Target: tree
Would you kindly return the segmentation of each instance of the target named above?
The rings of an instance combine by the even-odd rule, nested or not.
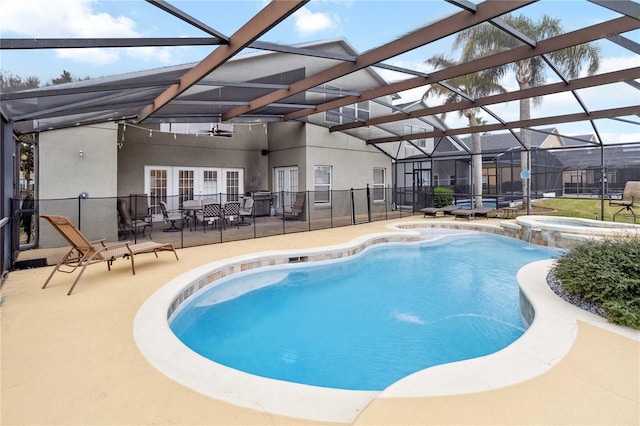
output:
[[[30,76],[25,78],[12,74],[8,72],[2,71],[0,74],[0,92],[6,93],[16,91],[31,89],[36,88],[40,86],[40,82],[39,78],[34,76]]]
[[[523,45],[523,42],[510,34],[488,23],[484,23],[458,33],[453,48],[462,48],[462,57],[472,59],[512,49]],[[567,78],[572,79],[579,76],[586,64],[589,76],[593,74],[599,69],[600,47],[592,44],[582,44],[552,52],[547,55],[552,64]],[[509,14],[500,18],[503,22],[520,32],[534,41],[542,40],[559,35],[564,32],[560,19],[555,18],[545,15],[536,22],[522,14],[516,16]],[[521,90],[540,85],[545,81],[547,68],[545,60],[540,56],[530,58],[503,65],[497,69],[498,73],[504,75],[508,71],[512,71]],[[521,170],[530,170],[529,155],[531,144],[531,132],[526,129],[521,129],[520,134],[524,149],[521,155]],[[532,99],[521,99],[519,104],[520,114],[520,120],[527,120],[531,118],[531,103],[540,104],[540,97]],[[527,203],[527,210],[530,210],[530,201],[529,186],[523,180],[523,198]]]
[[[70,72],[64,69],[60,77],[51,79],[51,84],[54,85],[71,82],[73,81],[73,79]]]
[[[495,93],[504,93],[505,89],[498,84],[499,76],[496,69],[492,69],[470,74],[447,80],[447,84],[473,98],[483,97]],[[471,131],[472,151],[472,176],[473,186],[472,191],[474,198],[474,206],[482,207],[483,190],[482,183],[482,157],[481,134]],[[459,92],[453,91],[440,84],[430,86],[423,96],[423,101],[431,96],[443,96],[447,104],[463,101],[463,97]],[[470,129],[483,121],[477,114],[477,108],[470,108],[459,111],[459,114],[467,118]],[[426,61],[437,68],[447,68],[458,64],[457,63],[441,55],[436,55]],[[465,63],[467,58],[462,58]]]

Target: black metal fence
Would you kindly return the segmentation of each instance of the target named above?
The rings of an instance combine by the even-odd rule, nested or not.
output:
[[[59,199],[12,200],[13,212],[11,230],[13,245],[18,250],[69,246],[41,216],[49,214],[66,216],[91,241],[102,240],[109,241],[126,240],[137,241],[151,239],[164,242],[171,242],[178,248],[324,229],[403,217],[413,215],[413,209],[404,209],[392,201],[393,193],[391,189],[374,189],[367,188],[339,191],[330,191],[328,203],[326,193],[318,194],[310,190],[300,193],[304,200],[298,211],[293,212],[296,193],[280,192],[260,195],[261,200],[254,200],[254,209],[240,215],[240,210],[249,196],[221,193],[198,196],[191,205],[182,196],[171,196],[159,197],[154,194],[129,194],[124,196],[103,198],[83,197]],[[204,212],[204,203],[219,203],[219,213],[215,219]],[[227,210],[224,206],[232,206],[233,210]]]

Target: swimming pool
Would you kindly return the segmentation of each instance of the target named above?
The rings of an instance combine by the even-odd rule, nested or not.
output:
[[[424,244],[387,244],[370,248],[361,255],[338,262],[282,266],[237,274],[218,281],[183,304],[171,319],[171,328],[186,345],[199,354],[223,365],[261,376],[311,385],[351,390],[381,390],[413,372],[436,365],[482,356],[498,351],[517,339],[526,330],[519,313],[519,291],[515,278],[516,271],[526,263],[555,256],[558,252],[500,236],[481,234],[452,235]]]

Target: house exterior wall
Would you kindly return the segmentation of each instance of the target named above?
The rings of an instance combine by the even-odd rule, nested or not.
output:
[[[37,174],[40,202],[39,206],[40,214],[56,214],[68,216],[75,225],[87,230],[86,237],[92,240],[103,238],[112,241],[117,240],[117,224],[116,205],[113,198],[117,193],[117,125],[113,123],[102,123],[97,125],[42,132],[39,138],[39,169]],[[41,247],[58,247],[67,245],[51,226],[41,221],[40,225],[39,242]],[[70,203],[69,199],[78,198],[81,192],[87,192],[88,198]],[[80,210],[83,223],[79,221]]]
[[[267,172],[269,176],[268,189],[274,190],[274,168],[298,166],[298,184],[301,191],[307,189],[307,179],[306,170],[303,166],[306,161],[307,150],[306,143],[306,135],[305,124],[300,122],[282,122],[268,124],[268,144],[269,170]]]
[[[555,134],[551,134],[553,135],[549,135],[540,145],[540,148],[555,148],[560,147],[564,145],[562,138]]]
[[[252,191],[266,188],[269,182],[268,169],[268,158],[260,153],[268,148],[265,128],[261,123],[250,125],[235,125],[233,137],[223,137],[204,135],[191,135],[160,132],[158,126],[145,126],[145,128],[130,126],[120,128],[118,140],[122,142],[122,147],[117,151],[119,169],[118,180],[118,196],[126,196],[144,192],[144,169],[145,165],[162,166],[208,167],[223,168],[240,168],[244,170],[244,191]]]

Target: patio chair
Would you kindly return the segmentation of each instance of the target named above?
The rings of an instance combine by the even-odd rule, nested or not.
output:
[[[627,181],[621,199],[609,199],[609,205],[611,206],[622,207],[617,212],[613,214],[613,220],[615,223],[616,216],[624,211],[628,211],[633,217],[634,224],[636,223],[637,215],[633,209],[635,203],[640,202],[640,181]]]
[[[244,199],[244,205],[240,208],[239,213],[240,220],[238,223],[239,226],[246,225],[250,225],[251,223],[246,221],[246,217],[253,217],[254,213],[254,199],[249,197]]]
[[[221,206],[216,200],[212,199],[203,199],[202,202],[202,208],[196,214],[197,220],[203,224],[203,229],[205,233],[207,224],[211,225],[213,227],[215,224],[216,228],[221,216]]]
[[[164,229],[163,232],[180,232],[184,224],[184,212],[181,210],[168,210],[166,202],[160,201],[160,205],[164,221],[167,222],[171,222],[169,228]],[[176,225],[176,221],[180,221],[180,229]]]
[[[222,215],[225,223],[231,223],[238,218],[240,211],[240,202],[236,201],[231,201],[224,204]]]
[[[117,209],[119,216],[119,231],[125,235],[127,234],[136,235],[141,229],[143,237],[147,228],[149,228],[149,238],[151,238],[152,225],[149,216],[149,221],[138,219],[132,219],[128,210],[126,200],[118,198],[117,201]]]
[[[131,216],[133,220],[142,220],[148,223],[152,223],[152,213],[150,208],[147,194],[129,194],[129,209]]]
[[[55,272],[73,273],[77,268],[81,268],[79,273],[68,292],[67,296],[71,294],[88,265],[105,262],[109,271],[113,262],[120,257],[125,258],[130,257],[132,272],[135,276],[135,256],[144,253],[154,253],[157,259],[157,251],[172,251],[178,261],[178,256],[172,243],[161,243],[150,241],[134,244],[126,242],[107,244],[104,240],[90,241],[64,216],[52,215],[41,215],[40,217],[48,221],[65,239],[72,246],[59,261],[41,288],[45,289]],[[61,269],[67,266],[70,270]]]
[[[283,212],[283,219],[288,219],[293,220],[298,218],[302,212],[304,207],[305,199],[305,192],[297,192],[295,200],[293,206]]]
[[[193,229],[197,229],[197,220],[198,222],[197,214],[201,208],[200,202],[192,199],[183,201],[182,209],[185,216],[185,220],[189,223],[189,229],[192,230],[192,222],[193,224]]]

